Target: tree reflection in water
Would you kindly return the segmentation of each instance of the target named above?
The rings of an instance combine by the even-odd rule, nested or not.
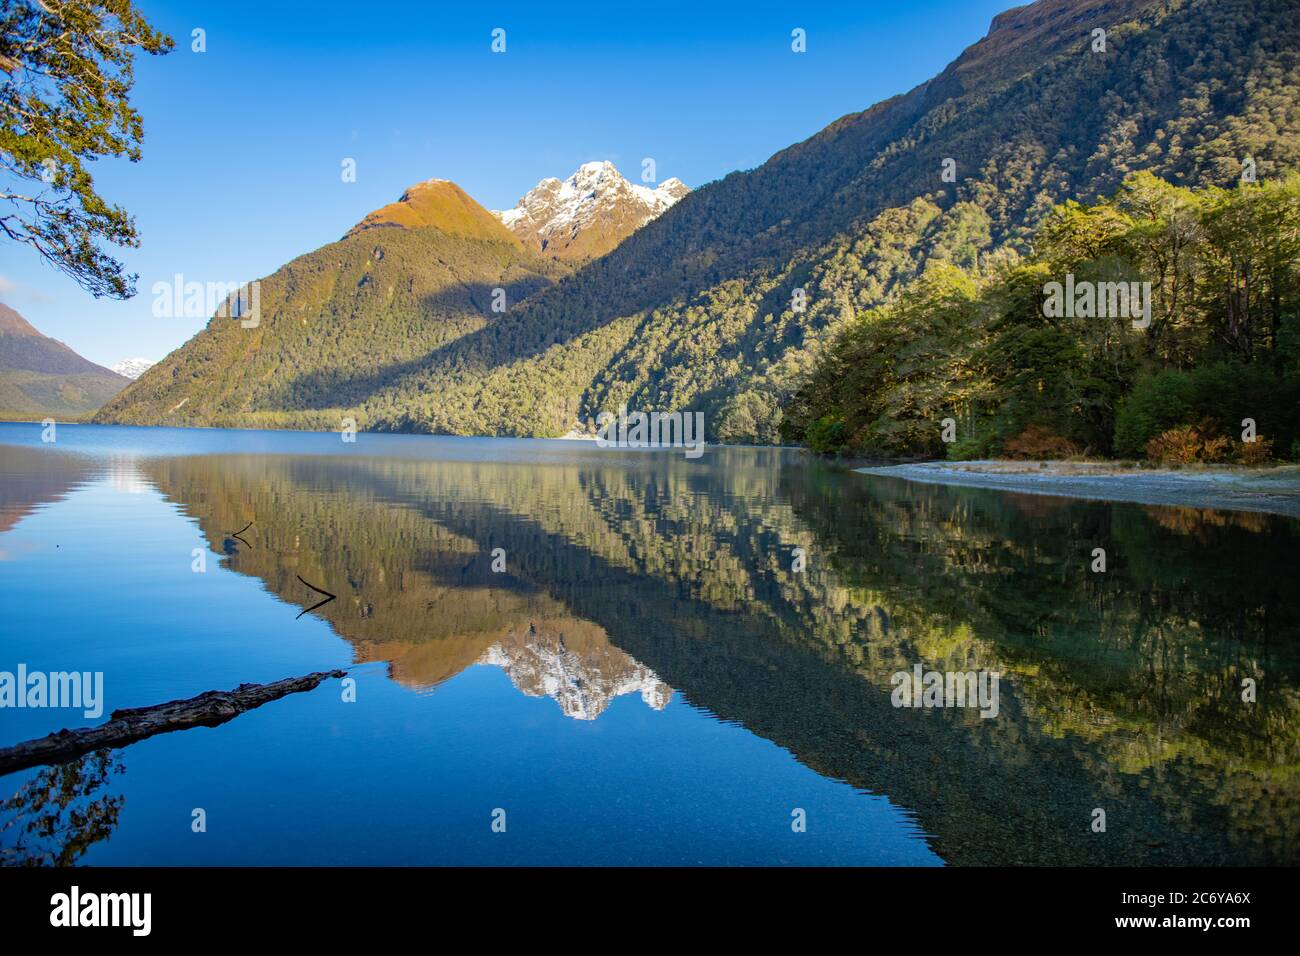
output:
[[[65,764],[46,767],[30,779],[11,797],[0,805],[0,864],[8,866],[69,866],[74,864],[95,844],[109,837],[116,827],[125,798],[112,792],[112,777],[125,773],[125,767],[113,751],[101,750]]]

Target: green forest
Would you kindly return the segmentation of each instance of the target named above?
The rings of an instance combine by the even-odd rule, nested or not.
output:
[[[893,458],[1056,458],[1080,455],[1125,457],[1185,463],[1300,458],[1300,175],[1229,189],[1185,189],[1149,173],[1135,173],[1109,198],[1088,206],[1072,201],[1053,207],[1033,233],[1028,255],[989,274],[934,260],[894,301],[859,314],[824,352],[785,411],[782,434],[822,452]],[[1150,311],[1146,320],[1117,315],[1052,315],[1045,289],[1069,275],[1078,284],[1150,282]]]
[[[989,32],[928,83],[835,122],[756,167],[700,187],[604,256],[574,271],[549,264],[507,241],[444,234],[432,226],[363,231],[301,257],[264,280],[262,325],[251,333],[220,317],[103,408],[98,422],[336,430],[349,417],[365,430],[548,438],[593,426],[601,410],[702,411],[712,443],[807,442],[821,451],[894,457],[1025,453],[1145,456],[1150,440],[1172,430],[1165,452],[1192,458],[1289,457],[1294,442],[1295,186],[1287,177],[1300,168],[1300,30],[1293,0],[1136,0],[1119,11],[1089,3],[1036,4],[999,14]],[[1153,283],[1153,325],[1140,335],[1116,322],[1045,322],[1040,307],[1045,282],[1113,275]],[[1262,439],[1241,450],[1242,418],[1254,418]],[[490,311],[490,291],[508,289],[508,311]],[[942,419],[958,422],[956,442],[941,442]],[[1104,51],[1091,46],[1098,28],[1108,33]]]
[[[1129,21],[1117,26],[1096,9],[1061,8],[1031,31],[1010,12],[934,81],[840,121],[755,168],[706,185],[581,272],[535,295],[472,338],[463,339],[370,397],[365,412],[377,428],[550,436],[625,402],[632,408],[703,410],[711,441],[769,443],[794,436],[781,422],[826,345],[857,315],[890,302],[932,263],[944,262],[983,275],[1027,254],[1035,226],[1056,204],[1113,194],[1133,172],[1150,171],[1181,187],[1230,186],[1241,178],[1246,156],[1253,159],[1260,182],[1276,181],[1300,166],[1300,26],[1284,4],[1233,0],[1137,4]],[[1091,28],[1111,22],[1109,50],[1093,55],[1087,43]],[[955,182],[941,179],[946,157],[956,161]],[[798,288],[806,294],[802,312],[793,307]]]

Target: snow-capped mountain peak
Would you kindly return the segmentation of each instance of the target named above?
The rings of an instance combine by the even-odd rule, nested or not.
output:
[[[546,177],[524,196],[514,208],[492,213],[524,243],[539,252],[557,259],[584,260],[604,255],[638,229],[661,214],[690,191],[679,179],[669,178],[653,188],[628,182],[610,161],[597,161],[583,164],[566,179]]]
[[[136,379],[155,363],[145,358],[132,358],[120,361],[110,366],[110,370],[129,379]]]

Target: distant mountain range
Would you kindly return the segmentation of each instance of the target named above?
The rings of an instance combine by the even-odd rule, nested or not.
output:
[[[123,360],[112,365],[110,369],[119,375],[132,380],[136,379],[155,363],[151,360],[143,358],[132,358]]]
[[[565,183],[546,179],[513,209],[493,215],[445,180],[423,184],[360,223],[342,240],[295,260],[262,282],[262,317],[257,329],[221,317],[109,402],[96,419],[107,422],[337,429],[350,416],[364,429],[554,437],[625,401],[633,409],[703,411],[711,440],[776,441],[784,404],[829,339],[855,315],[887,300],[934,260],[983,271],[1017,259],[1034,224],[1057,202],[1109,194],[1132,171],[1148,169],[1179,185],[1235,184],[1248,156],[1262,178],[1300,167],[1300,23],[1292,0],[1041,0],[996,16],[988,33],[932,80],[831,125],[762,164],[689,192],[640,228],[631,225],[646,213],[623,201],[606,214],[606,196],[645,197],[602,164],[586,164]],[[665,182],[663,200],[680,188]]]
[[[530,249],[553,258],[581,263],[608,253],[634,232],[664,212],[690,191],[679,179],[669,178],[655,188],[629,183],[611,162],[587,162],[566,179],[546,178],[524,196],[513,209],[491,212]]]
[[[42,334],[13,309],[0,302],[0,418],[12,420],[29,420],[51,417],[61,420],[86,418],[130,383],[129,379],[83,358],[63,343]]]

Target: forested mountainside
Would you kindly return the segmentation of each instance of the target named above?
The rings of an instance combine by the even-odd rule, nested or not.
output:
[[[255,338],[216,357],[188,344],[107,408],[101,420],[332,427],[351,414],[366,428],[479,434],[558,435],[625,401],[633,408],[703,410],[711,440],[772,442],[781,434],[782,410],[811,371],[822,348],[862,313],[891,301],[931,263],[949,263],[984,281],[1017,266],[1038,224],[1058,203],[1112,195],[1133,171],[1152,171],[1176,186],[1227,186],[1239,180],[1247,157],[1260,181],[1276,180],[1300,161],[1300,21],[1288,0],[1043,0],[998,16],[987,34],[937,77],[912,91],[835,122],[808,140],[780,152],[759,168],[698,188],[602,258],[513,306],[505,314],[474,313],[396,355],[370,356],[350,341],[330,350],[313,349],[298,374],[208,403],[188,401],[183,388],[169,388],[165,402],[148,398],[163,374],[205,393],[235,360],[255,357]],[[338,341],[340,317],[306,302],[286,312],[326,341]],[[413,332],[430,320],[414,302],[406,315]]]
[[[428,353],[484,326],[492,312],[494,289],[502,289],[506,306],[550,283],[557,267],[530,252],[487,211],[451,182],[434,180],[408,188],[400,200],[368,215],[340,240],[298,258],[260,282],[257,320],[216,315],[202,332],[142,374],[129,389],[99,411],[100,423],[340,428],[339,415],[305,414],[313,409],[355,407],[405,368],[416,368]]]
[[[892,302],[853,319],[827,350],[784,413],[783,434],[823,452],[893,457],[1056,458],[1101,454],[1182,463],[1236,461],[1255,465],[1273,458],[1300,458],[1300,174],[1230,189],[1182,190],[1147,172],[1129,176],[1115,196],[1089,206],[1071,202],[1054,208],[1036,233],[1027,259],[990,277],[946,263],[933,263]]]

